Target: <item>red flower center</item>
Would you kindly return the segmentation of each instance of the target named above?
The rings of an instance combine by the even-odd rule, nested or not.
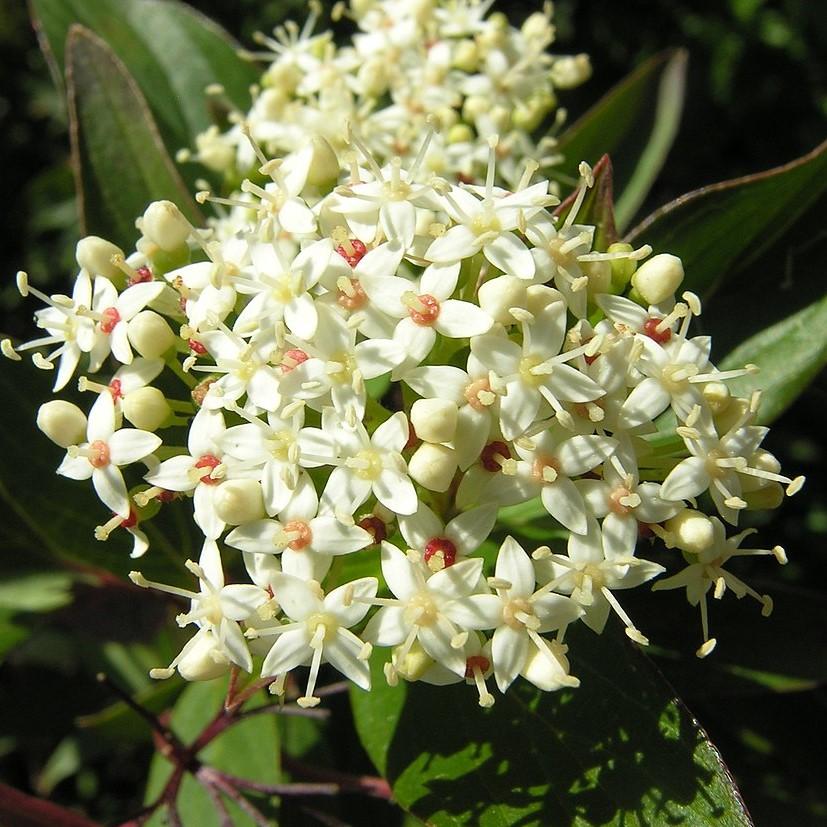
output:
[[[375,515],[370,515],[360,519],[357,525],[372,535],[374,545],[379,544],[387,538],[388,534],[385,522]]]
[[[350,239],[335,247],[336,252],[340,254],[353,269],[365,255],[367,251],[366,245],[358,239]]]
[[[489,659],[481,655],[467,657],[466,664],[465,678],[474,678],[474,670],[476,666],[484,675],[489,670],[491,665]]]
[[[671,340],[672,334],[671,328],[667,327],[661,331],[657,329],[663,320],[653,317],[649,317],[644,323],[642,329],[643,334],[652,339],[659,344],[664,344]]]
[[[210,474],[222,461],[214,455],[207,454],[200,457],[196,462],[194,467],[207,469],[207,473],[200,477],[201,482],[208,485],[216,485],[221,481],[210,476]]]
[[[511,453],[507,445],[501,441],[493,441],[485,446],[482,451],[480,457],[481,464],[485,470],[493,473],[501,470],[502,460],[511,458]]]
[[[96,440],[89,445],[89,454],[88,458],[91,465],[95,468],[102,468],[110,464],[110,450],[108,444],[102,440]]]
[[[451,566],[456,562],[457,552],[455,544],[449,539],[445,537],[437,537],[431,539],[426,545],[424,553],[424,560],[429,567],[434,568],[431,564],[432,559],[437,563],[443,563],[437,568],[445,568]]]
[[[115,306],[104,309],[101,314],[100,329],[103,334],[111,334],[115,327],[121,320],[120,314]]]

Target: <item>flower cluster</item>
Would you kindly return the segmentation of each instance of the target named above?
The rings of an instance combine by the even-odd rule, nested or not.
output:
[[[488,678],[503,692],[519,675],[545,691],[578,684],[567,659],[566,629],[579,620],[599,634],[614,611],[634,642],[649,642],[620,604],[618,593],[656,578],[666,566],[639,555],[640,536],[653,537],[652,554],[687,566],[654,588],[685,588],[690,603],[701,606],[704,657],[716,645],[707,628],[707,593],[752,595],[768,614],[772,603],[723,568],[733,556],[770,554],[785,563],[783,549],[740,549],[744,534],[726,538],[743,509],[775,507],[804,481],[783,476],[774,457],[760,446],[768,430],[754,423],[759,398],[734,398],[725,383],[754,369],[719,372],[710,361],[710,339],[689,334],[701,302],[689,291],[676,298],[684,274],[679,258],[620,243],[594,250],[595,228],[577,220],[593,177],[585,163],[575,197],[562,208],[530,156],[473,121],[487,153],[483,174],[458,170],[449,160],[437,176],[427,154],[451,157],[433,122],[412,152],[400,152],[392,109],[433,90],[496,99],[530,87],[549,34],[534,16],[519,33],[482,17],[484,5],[383,3],[354,14],[363,30],[352,51],[337,52],[327,37],[286,32],[277,45],[270,86],[300,113],[279,122],[284,129],[308,134],[307,110],[327,99],[327,80],[353,105],[376,78],[370,56],[398,67],[389,107],[351,122],[346,152],[325,144],[336,169],[326,188],[315,173],[314,151],[272,160],[257,141],[256,109],[239,129],[259,167],[230,199],[199,192],[198,201],[228,206],[207,230],[194,228],[171,202],[154,202],[136,223],[142,234],[130,255],[91,235],[76,248],[79,273],[71,296],[41,294],[20,273],[18,287],[47,303],[34,317],[47,335],[18,347],[2,342],[6,357],[33,348],[35,366],[55,371],[57,392],[80,370],[79,389],[95,396],[89,413],[63,398],[42,405],[37,425],[68,452],[57,473],[91,482],[112,517],[95,530],[101,541],[120,526],[132,532],[136,558],[149,548],[145,527],[160,509],[191,509],[204,543],[199,561],[185,564],[199,584],[192,591],[149,581],[135,571],[132,580],[190,601],[177,621],[195,633],[171,664],[152,675],[208,679],[234,666],[250,672],[256,655],[277,692],[295,667],[310,667],[302,705],[315,705],[318,669],[327,662],[364,689],[371,685],[367,661],[374,646],[391,648],[386,678],[475,684],[483,707],[493,703]],[[535,502],[569,537],[560,547],[526,551],[513,537],[491,546],[500,508]],[[503,61],[515,83],[492,91],[486,85]],[[225,572],[244,566],[250,583],[225,583]],[[367,558],[383,576],[354,576]],[[504,97],[496,106],[519,112],[519,100]],[[399,119],[418,132],[424,127],[406,111]],[[286,136],[266,139],[292,152]],[[421,75],[443,67],[439,82]],[[716,518],[697,508],[708,500]]]
[[[304,27],[291,23],[256,37],[264,49],[248,56],[268,62],[250,112],[240,113],[225,99],[220,85],[209,90],[228,107],[232,127],[223,133],[216,125],[197,137],[195,153],[183,149],[178,158],[192,159],[230,177],[247,175],[257,162],[244,133],[247,128],[268,153],[284,158],[287,167],[303,155],[316,155],[314,176],[322,179],[339,171],[328,150],[340,152],[349,146],[346,124],[356,125],[372,155],[383,164],[397,157],[407,164],[421,151],[425,170],[445,177],[475,180],[486,167],[488,137],[499,134],[502,149],[499,175],[512,187],[520,178],[520,157],[541,157],[546,165],[558,159],[551,133],[538,146],[530,135],[543,122],[566,114],[557,108],[556,90],[577,86],[589,77],[591,70],[587,55],[554,56],[546,51],[555,38],[551,6],[528,17],[518,30],[500,12],[486,17],[492,0],[416,0],[352,0],[349,8],[339,4],[333,16],[347,15],[358,29],[348,46],[336,46],[330,32],[315,32],[322,6],[314,3]],[[442,125],[439,133],[424,150],[420,139],[431,119]]]

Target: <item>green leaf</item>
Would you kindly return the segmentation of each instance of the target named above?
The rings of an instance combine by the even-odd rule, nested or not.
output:
[[[259,715],[231,726],[199,753],[198,758],[202,763],[245,779],[267,784],[279,783],[280,777],[280,752],[277,723],[274,715]],[[186,744],[195,740],[221,707],[225,698],[227,682],[224,678],[211,681],[189,684],[182,693],[172,712],[171,726],[176,735]],[[221,827],[219,818],[211,799],[189,773],[184,779],[177,801],[179,814],[184,825],[197,825],[201,827]],[[145,801],[153,802],[163,788],[172,771],[171,763],[157,753],[151,763]],[[234,804],[227,802],[227,807],[233,818],[232,823],[238,827],[255,827],[254,822]],[[161,827],[168,824],[162,811],[158,811],[146,824],[152,827]],[[267,701],[259,699],[250,703],[247,708],[252,708]]]
[[[431,825],[510,825],[514,824],[623,825],[683,824],[728,827],[752,824],[720,756],[703,731],[650,662],[620,635],[609,631],[598,637],[582,626],[570,634],[572,667],[583,683],[578,689],[544,694],[520,679],[487,711],[478,707],[475,689],[464,684],[434,687],[419,683],[390,688],[385,685],[380,661],[373,662],[374,688],[370,694],[353,690],[352,701],[358,732],[371,759],[392,784],[398,803]]]
[[[66,605],[72,601],[71,587],[73,579],[71,575],[63,572],[26,574],[17,578],[0,581],[0,610],[6,610],[28,612],[48,612]]]
[[[149,201],[163,199],[173,200],[193,223],[201,223],[201,217],[173,163],[167,153],[143,96],[121,61],[106,43],[86,28],[76,25],[70,29],[66,48],[67,80],[73,160],[76,174],[82,232],[101,235],[128,249],[133,249],[137,233],[134,223]]]
[[[754,335],[730,352],[719,366],[721,370],[736,369],[750,363],[758,365],[761,372],[756,376],[746,376],[729,382],[730,390],[737,395],[748,395],[755,386],[761,388],[762,395],[758,418],[761,423],[769,424],[788,408],[827,363],[827,295],[820,300]]]
[[[256,80],[257,70],[237,55],[237,45],[227,33],[216,24],[189,6],[169,0],[31,0],[32,15],[43,48],[58,84],[62,79],[67,37],[72,24],[79,23],[93,31],[106,41],[137,81],[170,149],[191,145],[196,134],[210,126],[209,110],[204,90],[208,84],[219,82],[224,87],[227,97],[239,108],[246,111],[250,104],[249,86]]]
[[[744,269],[785,234],[788,230],[827,189],[827,141],[810,153],[785,165],[763,172],[707,186],[684,195],[654,212],[633,229],[627,239],[630,243],[650,243],[656,253],[669,252],[683,259],[686,277],[681,289],[690,289],[706,297],[724,280]]]
[[[581,159],[593,164],[604,154],[610,155],[614,164],[617,189],[621,192],[616,209],[618,228],[624,230],[644,201],[664,164],[678,130],[683,105],[688,54],[683,50],[669,50],[651,58],[622,81],[562,134],[557,148],[566,158],[560,170],[574,177]]]

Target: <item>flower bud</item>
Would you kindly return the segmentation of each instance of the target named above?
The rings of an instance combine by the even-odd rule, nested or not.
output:
[[[475,72],[477,68],[479,60],[479,50],[475,42],[469,39],[461,40],[456,46],[453,58],[453,63],[454,67],[470,74]]]
[[[554,86],[559,89],[567,89],[575,87],[583,83],[591,76],[592,70],[589,56],[585,54],[580,54],[573,56],[564,56],[556,59],[551,70],[551,79]]]
[[[87,428],[87,418],[79,407],[67,401],[56,399],[42,404],[38,411],[36,422],[39,429],[50,439],[62,448],[67,448],[72,445],[77,445],[84,440]]]
[[[584,262],[582,266],[584,273],[588,278],[588,291],[590,295],[602,293],[610,293],[612,284],[612,271],[609,262],[605,261],[593,261],[591,262]]]
[[[116,245],[98,236],[90,235],[77,242],[75,255],[78,265],[89,272],[91,276],[100,275],[119,283],[124,282],[124,275],[121,270],[112,263],[113,256],[124,256],[123,251]]]
[[[672,534],[672,545],[693,554],[698,554],[709,548],[714,540],[714,527],[709,517],[692,509],[684,509],[665,522],[665,529]]]
[[[770,452],[764,449],[757,449],[748,459],[749,467],[774,474],[780,474],[782,469],[779,460]],[[756,491],[769,485],[771,481],[765,478],[748,475],[741,475],[742,492],[747,492]]]
[[[367,60],[360,68],[358,72],[358,79],[361,85],[363,94],[367,97],[377,98],[384,94],[388,88],[389,79],[383,59],[379,56]]]
[[[509,311],[511,307],[522,307],[526,304],[527,289],[528,285],[526,280],[514,276],[502,275],[482,284],[478,292],[478,299],[480,307],[497,322],[505,325],[512,324],[514,320]]]
[[[175,251],[185,245],[192,231],[192,227],[175,204],[166,200],[152,202],[146,209],[140,222],[140,229],[144,236],[163,250],[169,252]]]
[[[307,183],[321,189],[332,188],[338,180],[340,169],[340,164],[336,153],[328,141],[320,135],[312,137],[312,158],[307,178]]]
[[[127,331],[129,341],[141,355],[147,358],[159,358],[174,345],[176,340],[175,334],[163,317],[151,310],[145,310],[140,312],[129,321]]]
[[[426,442],[435,443],[444,443],[453,440],[456,433],[458,413],[457,405],[452,401],[445,399],[430,398],[417,400],[412,406],[410,414],[410,420],[418,437]]]
[[[447,446],[427,442],[423,442],[411,458],[408,469],[411,478],[429,490],[436,492],[445,492],[450,485],[458,465],[455,451]]]
[[[217,516],[224,522],[230,525],[238,525],[262,519],[266,516],[264,506],[261,484],[255,479],[234,479],[222,483],[215,492],[214,505]]]
[[[725,384],[721,382],[710,382],[704,384],[702,392],[704,398],[714,416],[721,414],[726,410],[731,401],[731,396],[729,390]]]
[[[185,680],[192,681],[204,681],[219,677],[227,672],[229,668],[229,661],[212,632],[208,630],[199,633],[199,637],[177,664],[178,671]]]
[[[474,95],[469,97],[464,101],[462,112],[464,121],[474,123],[478,117],[488,112],[490,108],[490,103],[488,99],[482,96]]]
[[[725,433],[747,414],[750,404],[749,399],[739,398],[730,398],[729,402],[720,413],[713,412],[714,421],[719,433]]]
[[[610,261],[611,272],[612,292],[618,294],[623,292],[637,269],[637,261],[630,258],[623,258]],[[624,242],[617,242],[608,246],[607,253],[631,253],[634,249],[632,245]]]
[[[221,135],[217,126],[213,125],[204,132],[196,136],[195,141],[198,161],[211,170],[218,172],[223,172],[232,167],[235,160],[235,150],[232,144]]]
[[[424,650],[416,639],[402,658],[398,655],[406,648],[402,645],[394,648],[392,655],[392,663],[401,677],[408,681],[418,681],[428,669],[434,665],[434,661]]]
[[[631,281],[633,286],[646,302],[650,304],[658,304],[672,297],[684,279],[684,270],[681,260],[676,256],[669,254],[659,254],[643,263],[633,275]]]
[[[754,491],[742,491],[742,495],[747,505],[747,510],[769,510],[777,508],[781,505],[785,498],[785,494],[783,486],[776,482],[771,482]]]
[[[526,298],[525,309],[535,315],[539,314],[549,305],[554,302],[561,301],[565,301],[562,295],[557,289],[541,284],[528,286],[526,293]]]
[[[153,432],[163,424],[169,417],[171,413],[171,409],[163,393],[157,388],[149,386],[138,388],[126,394],[122,402],[122,411],[126,419],[139,429]]]
[[[521,26],[521,32],[526,39],[539,41],[544,46],[552,42],[555,35],[555,28],[549,19],[547,15],[541,12],[534,12],[524,20]]]
[[[474,135],[472,128],[468,124],[462,123],[458,123],[450,128],[447,135],[447,144],[466,143],[473,141]]]

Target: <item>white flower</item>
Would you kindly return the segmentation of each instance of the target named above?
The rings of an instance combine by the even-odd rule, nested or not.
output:
[[[488,261],[503,272],[520,278],[531,279],[535,273],[535,264],[529,248],[514,231],[530,217],[545,207],[557,203],[557,199],[548,195],[548,181],[542,182],[508,195],[493,192],[496,138],[491,140],[488,173],[482,200],[478,198],[466,189],[454,186],[445,187],[442,192],[443,206],[456,224],[432,242],[424,255],[428,260],[439,263],[458,262],[482,251]]]
[[[280,553],[282,570],[303,579],[321,581],[329,569],[334,556],[352,553],[373,544],[373,537],[366,531],[353,523],[352,516],[339,511],[335,514],[319,512],[319,501],[312,481],[305,475],[292,493],[289,503],[278,515],[278,520],[262,520],[244,524],[233,530],[226,538],[227,544],[248,553],[271,554]]]
[[[381,504],[397,514],[413,514],[419,504],[416,491],[407,473],[407,467],[401,452],[409,438],[409,427],[405,413],[398,412],[384,422],[369,436],[363,424],[357,421],[351,426],[340,419],[330,411],[327,418],[328,425],[324,430],[333,436],[338,446],[338,457],[330,456],[326,463],[336,465],[327,483],[321,501],[333,509],[339,509],[352,513],[373,494]]]
[[[286,573],[273,573],[272,578],[274,596],[291,622],[267,629],[251,630],[250,637],[277,635],[277,639],[264,660],[262,676],[282,675],[310,660],[310,672],[305,695],[296,700],[300,706],[311,707],[319,704],[319,698],[313,695],[321,662],[329,662],[339,671],[363,689],[370,689],[370,673],[367,663],[371,648],[349,630],[363,619],[377,590],[378,580],[368,577],[350,582],[325,595],[317,582],[304,580]]]
[[[116,411],[111,394],[105,393],[99,396],[89,414],[87,430],[87,442],[77,446],[70,446],[63,461],[57,470],[58,474],[79,480],[91,479],[97,495],[108,508],[124,519],[129,518],[130,508],[128,494],[120,467],[146,458],[162,445],[162,440],[155,434],[135,429],[117,429]]]
[[[510,440],[523,434],[537,418],[543,399],[551,405],[562,424],[568,427],[571,423],[571,416],[562,409],[561,401],[582,403],[597,399],[604,391],[590,378],[566,363],[583,353],[590,345],[560,354],[565,337],[566,307],[563,302],[553,302],[534,315],[528,313],[522,323],[523,339],[522,347],[502,333],[494,332],[471,339],[471,349],[476,358],[498,376],[505,384],[505,394],[500,401],[500,423],[503,435]]]
[[[411,515],[400,515],[398,519],[400,530],[409,547],[422,553],[425,564],[434,571],[450,566],[476,551],[488,537],[495,523],[497,510],[496,506],[489,504],[461,513],[444,524],[427,505],[421,502],[416,512]]]
[[[737,577],[723,568],[732,558],[742,556],[773,556],[781,565],[788,561],[783,548],[776,546],[771,549],[741,549],[740,545],[747,536],[754,533],[754,529],[749,529],[727,539],[723,522],[712,517],[714,540],[709,548],[697,554],[696,560],[677,574],[654,583],[653,590],[665,590],[685,587],[687,599],[692,606],[700,605],[703,637],[703,642],[696,653],[698,657],[706,657],[716,646],[716,638],[709,638],[708,616],[706,594],[715,584],[714,597],[721,600],[728,587],[739,598],[749,595],[761,604],[763,617],[770,616],[773,606],[770,595],[761,595]]]
[[[535,591],[535,574],[531,559],[513,537],[507,537],[498,552],[494,578],[490,581],[496,590],[496,595],[474,595],[467,599],[481,619],[482,628],[495,628],[492,643],[495,679],[500,690],[504,692],[513,681],[525,668],[533,646],[548,659],[552,668],[560,672],[558,686],[577,686],[580,682],[567,674],[559,657],[561,653],[540,635],[544,632],[557,631],[563,632],[567,626],[583,614],[583,609],[569,598],[556,594],[545,588]]]
[[[587,533],[581,534],[571,533],[568,543],[567,556],[556,554],[535,554],[535,568],[539,581],[547,588],[571,595],[572,599],[583,607],[585,612],[582,618],[585,624],[598,633],[602,633],[611,610],[615,611],[626,626],[626,633],[632,640],[645,645],[649,642],[637,629],[612,593],[615,590],[637,587],[666,570],[661,565],[635,557],[635,543],[628,544],[628,538],[620,538],[602,532],[596,519],[589,517]],[[622,546],[618,541],[627,542]]]
[[[190,611],[177,617],[177,621],[182,627],[192,622],[199,627],[198,636],[208,631],[213,637],[217,647],[213,652],[212,658],[231,662],[248,672],[252,672],[252,660],[238,622],[245,620],[270,598],[268,593],[258,586],[241,584],[226,585],[218,546],[213,540],[206,540],[202,549],[198,565],[188,560],[186,566],[199,580],[199,591],[195,592],[150,581],[139,572],[130,572],[130,579],[138,586],[154,589],[191,600]],[[156,678],[168,678],[196,644],[191,640],[167,668],[151,670],[150,675]]]
[[[608,458],[616,449],[618,442],[608,437],[593,435],[578,435],[567,437],[567,433],[558,425],[553,425],[540,434],[530,438],[516,440],[515,449],[521,460],[508,460],[501,466],[505,475],[518,475],[526,480],[529,497],[540,496],[548,513],[569,530],[578,534],[585,534],[587,529],[587,510],[582,496],[571,478],[580,476],[594,469]]]
[[[213,411],[202,407],[192,421],[188,435],[188,454],[176,456],[164,461],[144,478],[153,486],[170,491],[193,492],[196,523],[208,539],[217,539],[225,528],[225,523],[217,515],[214,502],[217,489],[228,474],[228,469],[232,467],[224,458],[219,446],[219,439],[225,430],[224,418],[220,411]]]
[[[385,580],[396,599],[376,600],[382,607],[370,621],[364,632],[364,638],[379,646],[395,646],[402,643],[399,656],[403,659],[416,639],[432,659],[460,676],[465,675],[466,661],[460,647],[465,638],[461,631],[473,628],[486,628],[487,619],[477,613],[469,597],[478,587],[484,562],[480,559],[464,560],[433,574],[420,563],[412,561],[401,551],[390,543],[383,542],[381,557],[382,570]]]

